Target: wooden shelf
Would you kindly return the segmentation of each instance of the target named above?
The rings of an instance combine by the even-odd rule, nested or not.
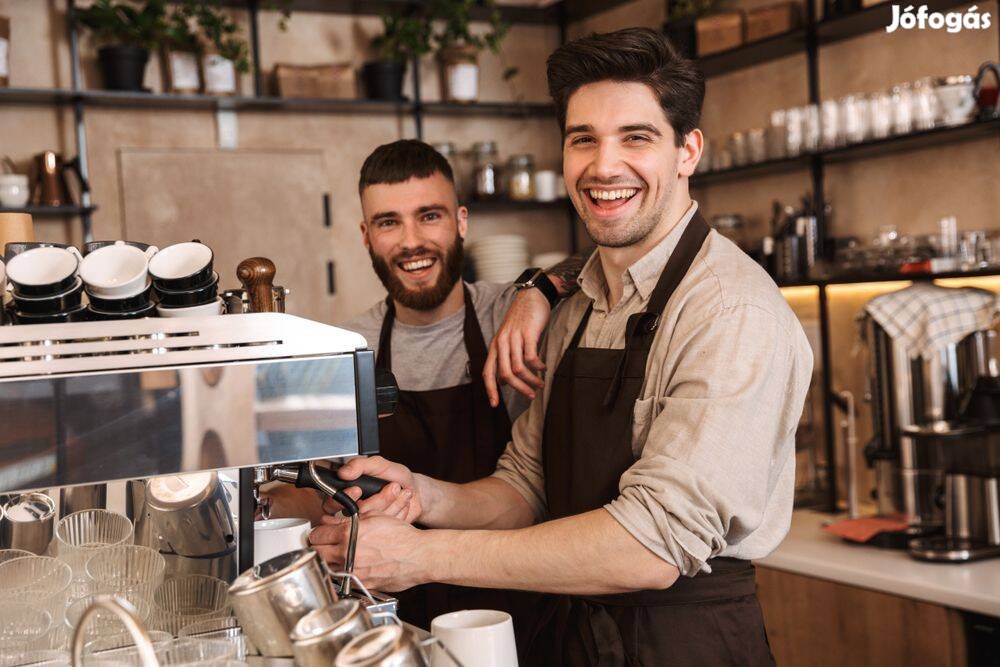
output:
[[[0,213],[26,213],[39,218],[49,218],[70,217],[93,213],[98,208],[95,206],[84,207],[73,205],[65,206],[29,206],[21,208],[14,208],[0,207]]]
[[[555,117],[555,107],[550,103],[537,103],[481,102],[465,104],[434,102],[428,102],[421,105],[422,110],[429,115],[454,116],[480,116],[523,117]]]
[[[883,31],[891,24],[892,10],[893,3],[886,2],[852,13],[820,20],[816,25],[817,38],[820,45],[827,44],[847,39],[871,32]],[[928,0],[919,4],[926,4],[930,13],[944,11],[967,3],[954,0]],[[906,4],[900,7],[905,8]]]
[[[847,274],[822,278],[808,279],[797,281],[783,281],[777,283],[780,288],[789,287],[812,286],[820,287],[855,284],[923,280],[933,280],[957,278],[970,278],[1000,276],[1000,266],[977,270],[942,272],[932,274],[928,273],[908,273],[888,272],[857,274]]]
[[[799,29],[793,31],[743,45],[739,47],[698,59],[698,64],[707,78],[754,66],[799,53],[805,54],[806,40],[806,29]]]

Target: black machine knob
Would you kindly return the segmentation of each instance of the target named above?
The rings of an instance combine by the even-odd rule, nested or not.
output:
[[[396,408],[398,401],[399,389],[395,378],[391,371],[383,368],[375,368],[375,386],[377,413],[379,418],[381,418],[392,415]]]

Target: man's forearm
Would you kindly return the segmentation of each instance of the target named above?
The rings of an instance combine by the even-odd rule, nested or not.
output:
[[[573,294],[579,287],[576,280],[579,275],[589,256],[588,254],[575,254],[545,270],[546,275],[556,288],[561,298],[565,298]]]
[[[415,483],[424,507],[418,523],[431,528],[472,529],[489,529],[502,530],[530,526],[535,522],[534,513],[528,504],[511,485],[502,480],[490,477],[463,484],[456,484],[434,479],[423,475],[415,475]]]
[[[671,586],[679,575],[677,568],[667,563],[644,547],[605,510],[601,509],[586,513],[517,530],[431,530],[423,532],[420,559],[426,569],[419,578],[423,580],[478,587],[507,588],[566,594],[595,595],[650,589],[662,589]]]

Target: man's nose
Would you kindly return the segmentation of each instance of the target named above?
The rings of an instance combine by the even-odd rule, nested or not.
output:
[[[409,250],[417,248],[423,245],[423,239],[418,225],[412,221],[405,221],[402,226],[402,237],[400,240],[401,246],[405,249]]]
[[[591,165],[591,173],[592,177],[601,181],[611,181],[622,175],[622,170],[621,153],[617,145],[613,142],[609,142],[605,141],[600,143],[594,157],[593,163]]]

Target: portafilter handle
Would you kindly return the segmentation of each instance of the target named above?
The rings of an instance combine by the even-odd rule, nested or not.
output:
[[[237,276],[246,291],[250,307],[250,311],[255,313],[266,312],[276,312],[273,295],[273,283],[276,272],[276,267],[270,259],[262,257],[253,257],[241,261],[237,268]]]

